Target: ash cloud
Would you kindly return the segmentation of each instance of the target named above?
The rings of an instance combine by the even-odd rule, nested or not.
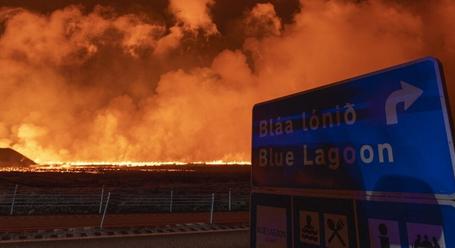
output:
[[[257,102],[340,80],[426,55],[438,56],[445,66],[450,92],[455,70],[455,19],[455,4],[448,0],[432,1],[431,5],[421,1],[303,1],[299,3],[275,1],[232,5],[232,14],[220,13],[219,9],[225,2],[210,0],[189,1],[170,0],[153,11],[145,12],[130,8],[120,11],[118,4],[89,6],[83,2],[40,11],[30,6],[0,7],[0,99],[0,146],[14,148],[39,162],[60,160],[123,161],[161,160],[170,161],[250,160],[251,107]]]

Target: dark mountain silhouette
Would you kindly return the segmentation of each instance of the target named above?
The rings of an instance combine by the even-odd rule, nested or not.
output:
[[[31,165],[36,163],[30,159],[18,152],[10,148],[0,148],[0,167],[7,167],[5,166],[12,167],[23,167]]]

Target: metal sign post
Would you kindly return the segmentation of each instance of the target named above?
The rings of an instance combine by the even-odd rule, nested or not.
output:
[[[231,197],[232,191],[230,187],[228,197],[228,210],[231,211],[232,210],[231,201]]]
[[[169,211],[171,214],[173,210],[173,190],[171,190],[170,195]]]
[[[213,220],[214,206],[215,195],[213,192],[211,195],[211,201],[210,216],[210,224],[213,224]]]
[[[102,206],[104,194],[104,184],[101,189],[100,199],[99,210],[99,214],[101,214],[102,210]]]
[[[106,203],[103,214],[100,225],[100,229],[104,228],[103,227],[104,222],[107,211],[110,198],[111,193],[109,191],[108,193]]]
[[[16,183],[12,199],[10,210],[10,215],[13,215],[14,211],[14,207],[16,199],[17,192],[18,188],[18,186]]]

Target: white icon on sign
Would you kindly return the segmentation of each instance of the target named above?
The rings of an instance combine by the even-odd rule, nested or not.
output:
[[[325,239],[325,243],[327,248],[349,248],[348,229],[346,216],[342,215],[330,214],[324,214],[324,221]]]
[[[266,206],[262,206],[258,205],[256,213],[256,248],[287,248],[287,216],[285,208],[281,208]]]
[[[368,219],[369,230],[370,244],[370,248],[400,248],[401,246],[399,227],[398,222],[394,221],[378,219]]]
[[[444,237],[443,227],[438,225],[433,225],[413,223],[407,223],[406,227],[407,227],[409,246],[411,248],[446,248],[445,244]]]
[[[385,104],[386,122],[387,125],[392,125],[398,123],[397,111],[397,107],[398,103],[404,103],[404,110],[406,110],[424,93],[421,89],[414,86],[403,81],[401,81],[401,89],[392,92],[386,100]]]
[[[316,245],[320,246],[320,232],[319,217],[319,213],[317,212],[304,211],[300,211],[300,240],[302,243]]]

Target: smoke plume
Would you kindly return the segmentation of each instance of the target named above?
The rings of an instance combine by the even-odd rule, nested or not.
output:
[[[62,160],[67,161],[176,161],[250,160],[251,109],[254,103],[337,81],[427,55],[437,56],[444,63],[450,93],[455,76],[455,3],[449,0],[427,1],[365,1],[327,0],[301,1],[291,16],[284,16],[280,10],[285,8],[286,3],[275,1],[231,6],[238,9],[232,20],[214,10],[224,5],[223,0],[204,0],[192,1],[170,0],[162,16],[132,10],[126,13],[111,6],[70,5],[50,11],[41,11],[24,6],[0,6],[0,141],[0,146],[14,148],[38,162]]]

